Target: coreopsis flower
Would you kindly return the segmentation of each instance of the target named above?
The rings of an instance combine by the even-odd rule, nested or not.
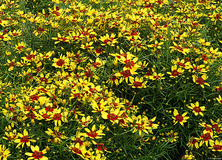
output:
[[[222,124],[221,126],[220,121],[218,118],[216,122],[214,122],[211,118],[210,120],[212,125],[211,125],[214,131],[214,132],[219,133],[221,133],[222,131]]]
[[[131,54],[127,54],[125,58],[125,56],[121,56],[120,61],[121,63],[125,64],[124,68],[122,69],[124,70],[136,68],[138,69],[140,66],[135,63],[138,61],[138,58]]]
[[[140,49],[146,49],[145,45],[145,41],[142,41],[138,39],[134,38],[130,38],[130,42],[132,47],[128,50],[132,50],[132,48],[134,52],[137,52],[138,50],[138,52],[142,50]],[[128,40],[128,37],[127,38]]]
[[[15,47],[18,51],[19,53],[23,51],[24,51],[27,46],[27,44],[23,42],[16,44]]]
[[[61,55],[59,59],[55,58],[53,60],[54,63],[51,65],[57,68],[63,68],[64,66],[68,66],[69,64],[69,59],[67,58],[63,55],[64,56]]]
[[[214,144],[214,139],[213,141],[214,135],[213,137],[213,132],[208,132],[204,131],[202,135],[200,137],[200,144],[198,145],[202,146],[204,142],[206,145],[207,147],[209,143],[212,147]]]
[[[204,131],[205,132],[211,132],[212,133],[213,132],[212,127],[212,126],[206,123],[199,123],[199,125],[205,128]]]
[[[200,84],[203,89],[204,87],[204,85],[211,86],[209,84],[204,81],[209,77],[205,74],[204,73],[201,77],[195,76],[197,75],[193,75],[192,74],[193,80],[196,84]]]
[[[7,35],[9,34],[3,34],[3,32],[0,32],[0,40],[6,41],[10,41],[12,39]]]
[[[3,137],[3,139],[8,140],[12,142],[14,142],[14,141],[17,137],[17,131],[15,129],[11,132],[5,132],[6,137]]]
[[[222,98],[220,94],[218,98],[216,98],[219,103],[222,104]]]
[[[8,58],[7,61],[9,66],[8,71],[10,71],[14,70],[15,64],[16,66],[15,60],[14,58],[11,62]]]
[[[69,37],[63,37],[59,34],[61,33],[58,33],[58,37],[54,37],[51,39],[56,40],[55,44],[59,43],[60,42],[69,42]]]
[[[115,77],[115,74],[112,74],[108,80],[107,79],[106,83],[110,83],[111,85],[112,86],[114,85],[112,84],[119,85],[118,79],[116,75]]]
[[[115,76],[120,77],[121,77],[119,81],[119,83],[122,83],[123,80],[127,81],[126,82],[127,84],[129,79],[135,79],[131,76],[139,73],[136,72],[137,69],[134,68],[130,70],[129,69],[121,71],[121,72],[115,74]]]
[[[176,60],[172,60],[171,62],[175,65],[177,65],[183,68],[188,69],[190,68],[190,62],[185,62],[185,59],[180,60],[178,57]]]
[[[213,151],[215,151],[222,152],[222,141],[220,140],[221,141],[217,140],[216,140],[213,145],[210,145],[212,146],[208,148],[211,149]]]
[[[171,143],[176,142],[179,137],[177,132],[173,132],[173,130],[172,130],[169,132],[165,134],[168,136]]]
[[[13,35],[11,36],[16,37],[22,35],[22,30],[13,30],[13,32],[9,31],[9,35]]]
[[[101,58],[96,58],[96,61],[93,63],[92,64],[94,68],[98,68],[102,66],[106,63],[105,61],[100,59]]]
[[[207,68],[206,70],[205,65],[201,65],[197,66],[195,64],[191,64],[193,65],[190,65],[190,69],[191,68],[194,70],[191,72],[195,72],[198,73],[203,74],[207,72]]]
[[[161,45],[163,45],[163,42],[160,42],[160,43],[157,41],[155,41],[155,44],[151,44],[147,46],[151,48],[156,48],[161,49]]]
[[[30,157],[26,160],[36,159],[34,160],[48,160],[48,158],[42,155],[47,153],[46,149],[45,149],[41,151],[40,152],[39,146],[36,145],[35,147],[31,145],[31,147],[32,153],[28,152],[27,152],[24,154]]]
[[[97,146],[97,151],[103,153],[105,151],[110,153],[112,152],[108,151],[103,143],[98,143],[93,140],[92,139],[92,143]]]
[[[61,108],[58,109],[54,109],[52,115],[51,113],[51,117],[50,118],[54,120],[55,126],[59,126],[60,128],[61,125],[62,120],[64,122],[68,122],[67,119],[68,111],[63,111],[62,113]]]
[[[93,111],[91,112],[100,112],[108,110],[107,101],[103,101],[105,100],[103,98],[101,101],[97,103],[95,100],[92,100],[91,104]]]
[[[146,88],[146,85],[147,81],[144,81],[142,76],[141,78],[136,77],[134,78],[136,79],[132,78],[128,80],[132,83],[128,85],[132,86],[132,88]]]
[[[194,103],[196,104],[191,103],[190,105],[192,106],[186,106],[191,109],[192,109],[194,114],[195,114],[195,116],[199,115],[203,116],[203,115],[202,111],[206,111],[205,106],[201,106],[200,108],[199,103],[199,102]]]
[[[30,146],[30,142],[36,142],[36,140],[31,139],[30,140],[31,136],[29,136],[27,131],[28,130],[24,129],[23,134],[19,133],[18,132],[18,137],[20,138],[15,139],[15,141],[14,142],[19,144],[15,147],[17,148],[21,145],[22,145],[22,149],[23,148],[25,144],[29,147]]]
[[[113,109],[113,107],[110,111],[106,112],[104,112],[104,111],[100,113],[103,115],[101,115],[103,119],[109,119],[113,124],[118,123],[121,118],[120,117],[120,116],[122,112],[123,111],[121,111],[118,109]]]
[[[46,34],[48,30],[43,27],[39,26],[36,30],[34,30],[33,34],[36,36],[40,35],[38,36],[40,37],[44,34]]]
[[[192,152],[189,153],[187,149],[185,152],[186,154],[183,156],[182,156],[181,160],[191,160],[195,159],[195,157],[192,153]]]
[[[186,112],[181,115],[180,116],[178,112],[175,108],[173,113],[174,115],[174,117],[172,117],[174,120],[173,119],[174,125],[179,122],[183,127],[185,122],[186,123],[189,118],[187,115],[186,117],[187,113],[188,112]]]
[[[222,21],[222,14],[221,13],[217,13],[214,11],[213,10],[213,15],[212,13],[209,17],[212,19],[210,20],[215,22],[215,26],[217,21],[219,21],[217,20]]]
[[[73,144],[69,146],[69,149],[74,153],[82,157],[83,159],[84,157],[85,152],[86,154],[86,149],[84,145],[80,145],[79,143],[73,143]]]
[[[157,125],[153,126],[153,123],[152,123],[155,119],[155,117],[151,120],[152,122],[150,122],[148,118],[145,116],[141,117],[143,116],[140,115],[138,116],[134,118],[132,118],[136,121],[134,125],[133,123],[134,129],[133,127],[133,132],[131,133],[134,133],[138,131],[140,136],[142,135],[142,131],[143,132],[147,134],[150,132],[151,134],[153,128],[154,129],[155,129],[159,126]]]
[[[114,46],[115,43],[118,43],[116,39],[113,38],[115,38],[115,34],[113,32],[110,37],[107,33],[105,36],[101,36],[99,40],[103,42],[104,43],[100,45],[106,46],[104,45]]]
[[[206,46],[210,46],[210,42],[205,42],[205,39],[199,39],[198,41],[201,45]]]
[[[51,139],[52,138],[54,143],[60,143],[62,139],[66,139],[67,138],[64,134],[64,132],[60,132],[59,129],[59,127],[54,127],[54,131],[52,131],[49,127],[47,132],[46,130],[45,133],[47,133],[50,137],[51,135]]]
[[[85,127],[89,125],[93,120],[91,116],[86,116],[88,117],[83,116],[85,117],[81,117],[83,118],[79,120],[79,123],[83,126],[81,127]]]
[[[3,160],[7,160],[7,159],[11,154],[10,155],[10,150],[9,149],[5,147],[5,145],[0,144],[0,159]]]
[[[85,49],[89,49],[91,50],[95,47],[91,46],[93,45],[93,42],[89,42],[91,43],[82,44],[80,48]]]
[[[38,82],[43,84],[47,83],[51,83],[53,79],[54,78],[48,78],[50,77],[50,73],[47,73],[45,76],[43,73],[40,73],[39,77],[40,76],[37,80]]]
[[[103,135],[105,135],[100,127],[99,131],[98,129],[97,131],[96,126],[95,124],[93,125],[91,130],[87,128],[85,128],[85,130],[87,133],[86,132],[85,136],[90,138],[93,139],[98,139],[102,138]]]
[[[48,111],[47,112],[47,107],[39,110],[38,109],[39,114],[38,112],[37,117],[36,119],[39,120],[43,120],[44,119],[46,121],[50,121],[51,119],[50,118],[52,114],[52,112]]]
[[[165,75],[161,73],[156,74],[158,73],[154,72],[153,74],[149,76],[149,79],[154,80],[158,80],[165,79],[165,77],[162,77]]]
[[[175,78],[182,74],[184,71],[182,68],[177,68],[177,65],[175,65],[171,67],[171,72],[167,72],[167,74],[169,74],[171,78]]]
[[[171,53],[175,50],[180,52],[184,54],[185,56],[188,52],[189,54],[190,49],[182,47],[181,45],[178,45],[174,42],[173,41],[174,46],[173,46],[168,47],[173,49],[170,50],[170,54]]]
[[[192,150],[194,147],[198,149],[199,147],[199,143],[198,145],[199,138],[193,137],[192,136],[187,144],[187,146],[191,148]]]
[[[96,48],[98,49],[95,49],[94,53],[95,53],[97,57],[101,54],[106,52],[100,47]]]

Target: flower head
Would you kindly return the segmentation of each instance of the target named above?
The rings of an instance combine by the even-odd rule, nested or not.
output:
[[[181,115],[180,116],[178,112],[175,108],[173,113],[174,115],[174,117],[172,117],[174,120],[174,125],[179,122],[183,127],[184,125],[184,123],[188,121],[186,120],[190,118],[189,117],[185,115],[188,113],[186,112]]]
[[[42,155],[45,154],[46,154],[46,149],[45,149],[41,151],[40,151],[38,146],[35,146],[35,147],[31,145],[31,149],[33,153],[27,152],[24,154],[31,157],[28,158],[28,160],[34,159],[39,160],[48,160],[48,158]]]

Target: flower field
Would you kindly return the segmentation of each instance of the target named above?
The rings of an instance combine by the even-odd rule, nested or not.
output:
[[[14,0],[0,0],[0,136],[0,160],[10,159],[15,160],[28,159],[47,160],[70,159],[101,160],[129,160],[170,159],[174,160],[222,158],[222,5],[220,1],[204,0],[85,0],[32,0],[28,1]]]

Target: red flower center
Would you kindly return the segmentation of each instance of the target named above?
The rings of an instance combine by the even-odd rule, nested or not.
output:
[[[41,115],[44,119],[48,119],[50,116],[46,113],[42,115]]]
[[[113,121],[118,119],[118,115],[115,115],[113,112],[112,114],[108,114],[107,117],[109,119]]]
[[[59,59],[59,62],[58,60],[56,64],[59,66],[61,66],[65,64],[66,63],[62,60],[64,59]]]
[[[130,70],[126,70],[122,72],[121,71],[121,76],[122,74],[124,78],[127,78],[131,75]]]
[[[97,137],[98,133],[94,132],[96,131],[92,131],[88,133],[87,134],[87,135],[93,138]]]
[[[193,108],[194,111],[199,113],[200,111],[201,113],[201,108],[196,106]]]
[[[126,64],[126,68],[128,68],[132,69],[132,68],[135,64],[133,61],[129,60],[125,60],[124,63]]]
[[[142,87],[142,82],[133,82],[133,85],[137,88],[138,87]]]
[[[17,49],[21,51],[23,48],[24,50],[24,46],[18,46]]]
[[[59,113],[55,113],[53,117],[54,120],[61,120],[62,115]]]
[[[182,117],[184,116],[176,115],[175,117],[177,121],[182,122],[184,118]]]
[[[200,137],[203,138],[204,141],[207,141],[211,139],[211,137],[210,133],[205,133],[207,134],[204,134]]]
[[[173,70],[171,74],[172,74],[173,77],[178,76],[180,74],[177,70]]]
[[[25,143],[29,142],[29,137],[27,136],[23,136],[20,141],[21,143]]]
[[[41,150],[40,152],[38,151],[34,151],[34,154],[33,152],[32,157],[34,157],[34,159],[39,159],[43,157],[42,154],[43,154]]]
[[[194,144],[198,141],[194,138],[191,138],[190,143],[192,144]]]
[[[202,77],[198,77],[196,80],[196,82],[200,84],[201,85],[205,83],[203,78]]]
[[[220,145],[214,145],[213,148],[215,151],[222,150],[222,146]]]

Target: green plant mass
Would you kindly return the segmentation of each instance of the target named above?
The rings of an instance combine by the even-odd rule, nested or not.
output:
[[[28,1],[14,0],[0,0],[0,125],[0,160],[19,160],[23,159],[50,160],[66,159],[103,160],[146,160],[207,159],[222,158],[222,6],[220,1],[208,0],[85,0],[32,0]]]

